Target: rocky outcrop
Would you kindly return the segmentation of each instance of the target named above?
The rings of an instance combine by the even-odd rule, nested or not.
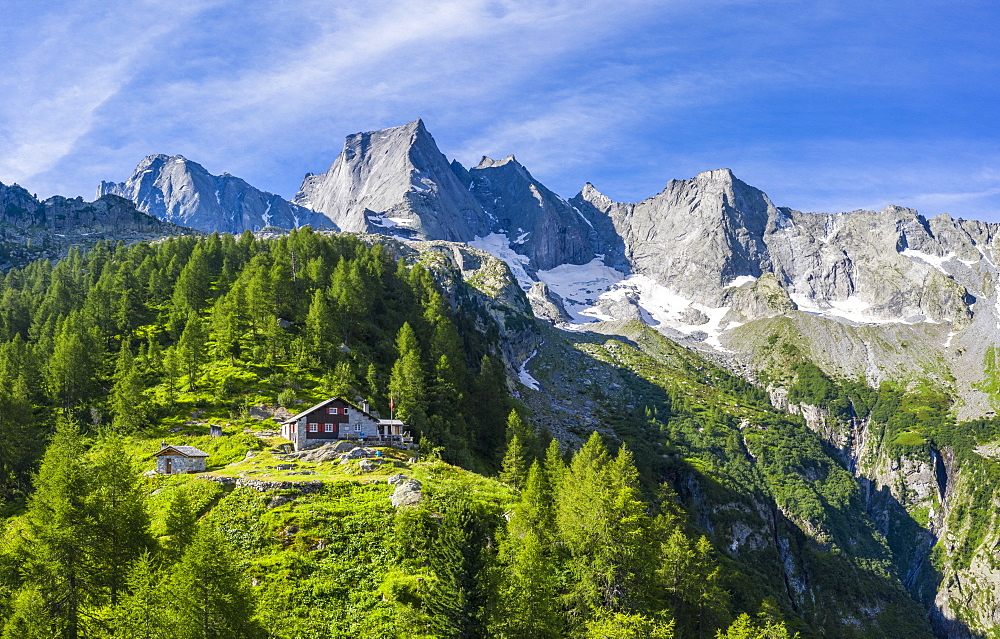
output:
[[[240,178],[224,173],[218,176],[211,174],[202,166],[181,156],[159,155],[149,155],[141,161],[128,179],[121,183],[102,182],[97,191],[98,196],[113,194],[129,199],[141,210],[161,219],[208,232],[212,231],[238,233],[248,230],[255,231],[266,227],[295,228],[305,225],[317,227],[334,227],[330,220],[303,207],[293,204],[274,194],[258,190]]]
[[[531,305],[532,311],[535,317],[555,323],[563,323],[570,322],[571,318],[564,306],[562,298],[551,290],[544,282],[535,282],[527,293],[527,297]]]
[[[18,185],[7,186],[0,183],[0,268],[22,265],[35,258],[62,258],[71,247],[86,248],[101,240],[130,242],[150,241],[168,236],[190,234],[192,230],[159,220],[138,210],[129,200],[113,195],[103,195],[93,202],[87,202],[80,198],[51,197],[41,202]]]

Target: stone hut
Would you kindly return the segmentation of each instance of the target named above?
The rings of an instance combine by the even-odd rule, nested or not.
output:
[[[209,455],[203,451],[193,446],[170,446],[166,445],[153,455],[157,461],[156,471],[161,474],[172,474],[204,472]]]

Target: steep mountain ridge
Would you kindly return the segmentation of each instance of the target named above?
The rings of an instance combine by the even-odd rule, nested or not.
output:
[[[287,201],[277,195],[259,190],[239,178],[226,173],[219,176],[211,174],[201,165],[179,155],[171,156],[160,154],[145,157],[124,183],[101,182],[96,195],[114,194],[132,200],[140,210],[165,220],[207,232],[217,231],[237,234],[247,230],[257,230],[269,226],[296,228],[307,224],[319,228],[332,226],[331,222],[324,217]]]
[[[592,225],[567,202],[533,178],[526,168],[511,155],[499,161],[484,156],[479,164],[468,172],[470,177],[469,188],[490,217],[491,232],[507,235],[516,251],[528,257],[532,266],[539,270],[547,270],[566,263],[585,264],[594,258]]]

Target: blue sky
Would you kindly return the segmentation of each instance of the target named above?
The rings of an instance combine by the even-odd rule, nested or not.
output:
[[[349,133],[397,125],[422,117],[445,154],[473,166],[482,155],[516,155],[540,181],[569,198],[588,180],[617,201],[636,201],[659,192],[668,180],[726,166],[780,204],[807,211],[838,211],[898,204],[937,214],[1000,222],[1000,4],[993,0],[845,2],[704,0],[648,2],[461,0],[452,2],[271,0],[71,1],[0,0],[0,182],[21,184],[44,198],[56,193],[91,198],[100,180],[124,180],[142,157],[152,153],[182,154],[216,173],[228,171],[263,189],[291,198],[305,173],[325,171]]]

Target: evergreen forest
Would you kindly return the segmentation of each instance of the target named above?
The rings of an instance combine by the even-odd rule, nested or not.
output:
[[[798,417],[775,410],[763,391],[649,330],[630,336],[569,337],[514,311],[499,320],[489,311],[488,294],[425,255],[403,259],[382,245],[304,228],[272,239],[214,234],[131,245],[100,243],[90,250],[8,271],[0,280],[0,634],[4,639],[61,638],[539,638],[637,639],[642,638],[931,637],[922,608],[900,580],[900,550],[867,519],[858,484],[825,442]],[[383,451],[394,463],[371,473],[335,463],[289,465],[308,477],[287,477],[275,468],[285,448],[260,406],[297,411],[335,395],[405,421],[419,445],[412,451]],[[502,332],[513,327],[539,337],[551,362],[580,362],[619,375],[630,403],[594,392],[603,428],[580,427],[571,440],[553,435],[505,359]],[[915,445],[898,434],[943,437],[949,430],[946,399],[924,392],[917,417],[903,424],[889,403],[915,401],[903,391],[835,383],[800,361],[793,392],[848,418],[852,409],[877,414],[897,446]],[[162,442],[196,445],[210,454],[208,474],[167,476],[147,473]],[[392,507],[392,472],[419,479],[424,497],[416,507]],[[211,480],[239,474],[285,481],[271,489]],[[738,545],[719,544],[739,518],[754,521]],[[207,424],[222,425],[225,437],[209,437]]]

